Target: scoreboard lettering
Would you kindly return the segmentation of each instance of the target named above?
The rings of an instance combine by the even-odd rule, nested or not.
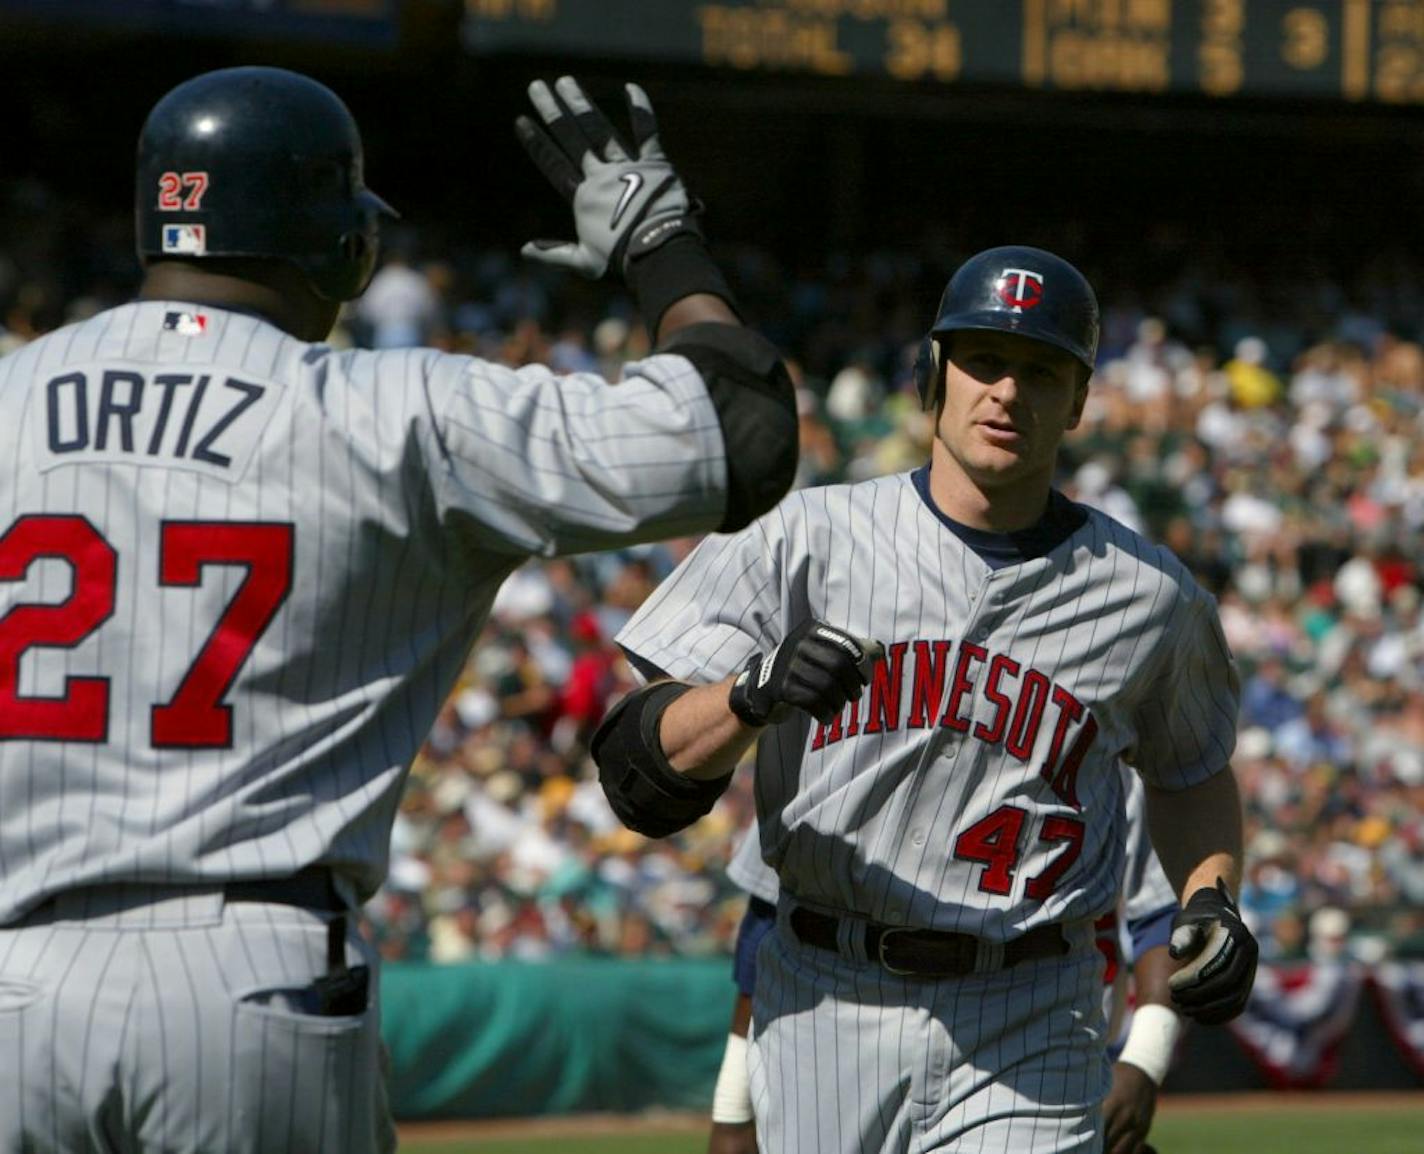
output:
[[[1393,103],[1424,101],[1424,4],[1398,0],[1383,4],[1378,19],[1378,28],[1373,65],[1374,95],[1380,100]]]
[[[1199,82],[1203,91],[1212,96],[1229,96],[1239,92],[1244,81],[1245,0],[1205,0],[1200,25],[1201,40],[1197,52]]]
[[[972,84],[1129,93],[1190,92],[1214,97],[1295,96],[1424,104],[1424,0],[657,0],[466,0],[462,39],[474,54],[526,53],[579,55],[602,59],[681,61],[740,71],[798,72],[833,77],[877,74],[910,83]]]
[[[1030,84],[1066,89],[1091,89],[1121,91],[1166,91],[1171,83],[1170,58],[1172,5],[1169,0],[1027,0],[1024,6],[1025,80]]]
[[[911,20],[895,20],[888,26],[884,68],[889,75],[899,80],[915,80],[928,77],[939,81],[952,81],[959,77],[962,65],[962,46],[958,26],[948,23],[931,25]]]
[[[847,75],[855,70],[855,60],[839,47],[837,22],[832,18],[805,15],[786,9],[721,5],[705,5],[698,8],[696,14],[702,33],[702,61],[712,65],[726,65],[740,69],[788,69],[813,72],[825,75]]]

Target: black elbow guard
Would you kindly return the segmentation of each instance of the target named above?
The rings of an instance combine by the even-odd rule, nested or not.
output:
[[[678,682],[660,682],[630,693],[607,714],[592,739],[591,751],[599,770],[599,781],[614,812],[627,827],[646,836],[660,838],[682,830],[706,814],[728,787],[732,774],[709,781],[693,780],[673,769],[662,750],[658,734],[660,719],[667,706],[691,688]]]
[[[700,323],[678,330],[659,350],[679,353],[691,361],[703,378],[721,424],[726,452],[728,489],[726,511],[717,531],[735,532],[775,506],[792,485],[798,462],[798,424],[794,386],[775,346],[753,330],[728,324]]]

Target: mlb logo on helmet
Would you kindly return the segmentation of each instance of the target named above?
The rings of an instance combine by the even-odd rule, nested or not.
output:
[[[180,255],[203,255],[206,249],[205,226],[193,224],[169,224],[162,227],[162,252]]]
[[[1042,300],[1044,279],[1043,275],[1035,271],[1013,268],[1009,268],[1002,271],[996,285],[998,295],[1001,301],[1013,311],[1020,312],[1036,307]]]

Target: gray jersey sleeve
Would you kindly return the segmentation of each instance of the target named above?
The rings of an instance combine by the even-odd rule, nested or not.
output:
[[[618,642],[646,674],[650,667],[676,679],[696,683],[715,682],[741,669],[752,654],[777,644],[783,633],[783,593],[782,562],[784,537],[777,509],[735,534],[708,536],[650,596],[616,637]]]
[[[707,536],[679,567],[654,591],[616,637],[639,674],[648,679],[665,676],[694,683],[711,683],[741,669],[753,652],[773,646],[782,636],[782,519],[776,510],[736,534]],[[762,859],[758,824],[753,820],[727,867],[728,877],[745,892],[774,904],[778,897],[777,875]]]
[[[1181,592],[1186,602],[1177,609],[1178,624],[1164,632],[1164,650],[1155,676],[1136,708],[1134,721],[1138,739],[1126,759],[1139,770],[1147,784],[1167,790],[1184,789],[1204,781],[1226,767],[1234,750],[1240,690],[1237,666],[1224,637],[1215,605],[1209,596],[1193,584]]]
[[[777,903],[779,884],[776,873],[762,858],[759,824],[754,820],[744,833],[727,867],[727,874],[731,881],[747,893],[771,904]]]
[[[1145,791],[1138,774],[1128,766],[1120,766],[1125,788],[1126,830],[1126,848],[1123,884],[1122,914],[1125,922],[1131,923],[1176,906],[1178,898],[1165,874],[1150,841],[1146,822]]]
[[[614,385],[593,374],[558,376],[539,365],[514,370],[471,358],[430,355],[425,384],[434,432],[430,449],[441,517],[460,535],[486,549],[549,556],[588,551],[711,530],[722,520],[726,498],[726,464],[720,425],[701,376],[684,356],[659,354],[625,366],[623,381]]]

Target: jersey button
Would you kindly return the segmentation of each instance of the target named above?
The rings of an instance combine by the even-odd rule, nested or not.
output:
[[[911,842],[914,846],[919,847],[924,846],[926,839],[925,831],[916,829],[911,832]]]

